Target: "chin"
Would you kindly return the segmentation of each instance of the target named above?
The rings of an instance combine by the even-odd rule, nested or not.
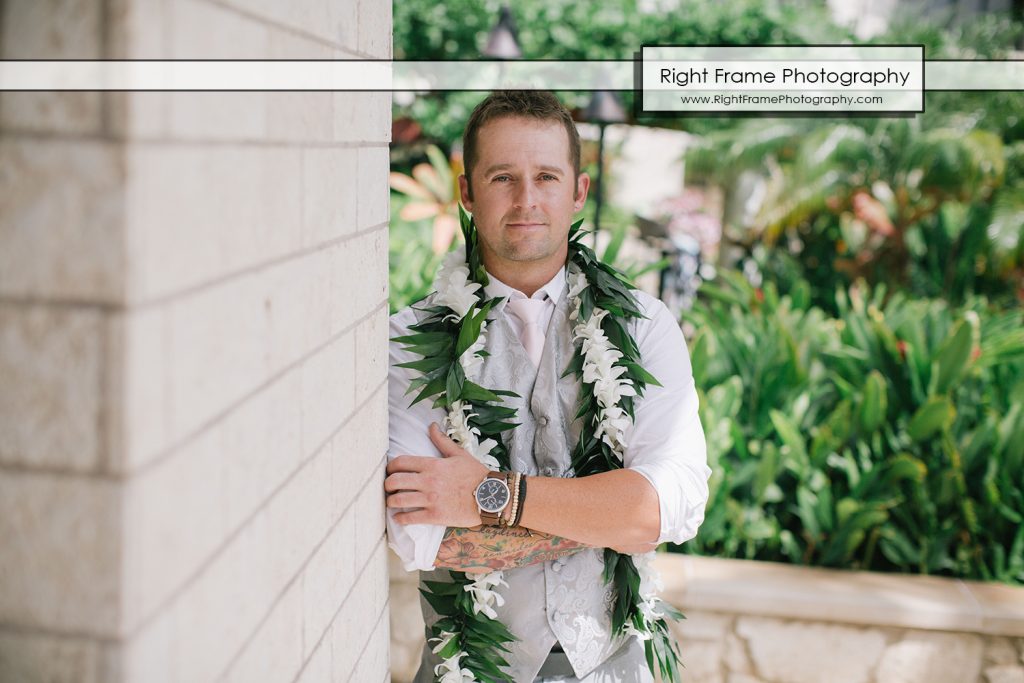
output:
[[[528,262],[534,262],[549,259],[553,256],[555,252],[550,250],[534,249],[519,249],[511,248],[506,251],[504,258],[509,261]]]

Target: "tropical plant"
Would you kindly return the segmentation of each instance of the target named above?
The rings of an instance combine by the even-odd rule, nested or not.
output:
[[[700,303],[683,317],[697,332],[690,345],[712,471],[711,498],[700,534],[685,546],[687,552],[830,566],[927,573],[1024,583],[1024,427],[1024,317],[1020,310],[999,312],[979,297],[956,309],[941,300],[914,300],[860,283],[837,292],[836,318],[810,304],[810,285],[799,280],[788,295],[780,296],[772,283],[756,290],[739,274],[724,272],[717,283],[704,285]]]
[[[752,253],[756,245],[786,244],[794,254],[762,252],[762,266],[775,275],[785,272],[810,280],[815,302],[831,307],[830,292],[859,278],[891,284],[925,296],[944,295],[957,302],[976,292],[998,295],[1012,294],[1015,279],[1007,274],[1022,265],[1018,259],[1024,184],[1016,173],[1007,173],[1007,165],[1018,152],[993,132],[977,129],[970,118],[950,117],[943,127],[927,129],[917,119],[873,119],[860,121],[750,120],[733,130],[711,135],[688,153],[689,172],[733,189],[741,172],[754,170],[767,177],[766,194],[750,226],[732,226],[731,236]]]
[[[455,236],[458,225],[457,211],[459,202],[459,189],[457,178],[462,172],[462,158],[457,156],[449,160],[437,146],[429,145],[425,151],[431,163],[417,163],[412,170],[412,176],[393,171],[388,175],[391,188],[410,198],[400,209],[398,215],[401,220],[412,222],[433,218],[432,250],[436,256],[447,252]]]
[[[726,226],[726,235],[746,249],[782,288],[803,277],[812,284],[812,301],[834,312],[834,288],[851,284],[858,277],[908,288],[919,296],[942,296],[959,303],[974,292],[1000,297],[1024,289],[1024,261],[1021,257],[1024,195],[1024,175],[1020,170],[1018,146],[1024,138],[1024,92],[927,92],[924,113],[913,119],[743,120],[713,134],[689,156],[688,179],[704,177],[723,186],[735,198],[741,191],[737,178],[750,171],[769,179],[760,212],[749,222]],[[964,21],[938,9],[922,20],[918,8],[897,11],[888,31],[868,42],[924,45],[929,59],[1005,59],[1024,34],[1024,24],[1007,14],[985,13]],[[759,248],[764,243],[785,248]]]

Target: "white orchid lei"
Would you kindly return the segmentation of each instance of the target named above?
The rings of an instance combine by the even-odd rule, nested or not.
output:
[[[486,352],[487,314],[500,299],[484,300],[481,287],[488,281],[477,248],[477,233],[471,219],[459,209],[465,244],[447,255],[434,282],[435,295],[425,318],[411,328],[415,333],[393,339],[423,358],[401,365],[423,373],[410,384],[410,391],[420,390],[413,403],[434,397],[434,406],[446,408],[445,430],[449,436],[491,470],[510,469],[509,456],[500,433],[514,427],[515,410],[503,405],[501,396],[515,396],[512,392],[486,389],[477,383]],[[569,292],[574,341],[580,345],[565,374],[574,372],[581,381],[580,406],[574,419],[583,418],[581,437],[571,457],[576,477],[621,468],[626,445],[624,435],[634,420],[634,399],[657,380],[639,366],[639,351],[626,326],[626,319],[643,317],[624,277],[582,244],[583,232],[578,221],[569,233]],[[438,683],[467,683],[505,680],[503,653],[515,638],[498,619],[494,607],[505,603],[497,588],[506,585],[501,571],[478,573],[450,572],[452,582],[427,581],[422,593],[440,617],[432,627],[431,649],[443,661],[434,668]],[[664,681],[678,681],[679,654],[665,618],[682,619],[682,615],[657,597],[662,584],[651,566],[654,553],[630,556],[606,548],[604,579],[615,582],[616,598],[612,616],[613,633],[643,640],[648,664],[653,673],[656,660]]]

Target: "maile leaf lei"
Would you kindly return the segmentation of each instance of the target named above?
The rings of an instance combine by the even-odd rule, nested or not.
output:
[[[414,333],[392,339],[422,359],[399,365],[421,373],[410,384],[409,392],[419,391],[413,403],[433,398],[433,407],[447,410],[446,427],[449,436],[492,470],[510,470],[509,454],[501,435],[515,426],[516,411],[502,404],[502,396],[516,396],[513,392],[484,388],[475,381],[487,352],[484,348],[488,314],[501,298],[485,300],[481,290],[488,281],[480,256],[474,222],[460,207],[460,221],[466,247],[450,253],[435,280],[436,295],[422,312],[426,315],[409,329]],[[600,261],[581,239],[586,233],[578,220],[569,231],[569,292],[577,351],[564,374],[575,373],[581,384],[579,407],[574,419],[583,420],[580,439],[571,456],[576,477],[623,468],[624,434],[635,418],[635,398],[658,381],[641,367],[639,348],[627,329],[627,319],[644,317],[627,281],[616,269]],[[426,581],[422,594],[438,615],[429,644],[442,661],[434,670],[439,683],[498,682],[507,678],[500,668],[509,665],[502,655],[515,638],[497,618],[492,606],[504,602],[496,587],[504,584],[500,572],[474,574],[451,571],[452,582]],[[614,582],[616,597],[612,615],[612,632],[644,641],[646,660],[652,672],[657,668],[665,681],[678,681],[679,653],[665,618],[681,619],[683,615],[657,597],[660,582],[649,563],[655,553],[632,556],[605,549],[605,582]]]

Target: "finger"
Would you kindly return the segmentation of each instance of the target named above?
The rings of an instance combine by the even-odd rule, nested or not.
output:
[[[403,491],[401,492],[389,494],[386,498],[386,506],[392,508],[424,508],[428,505],[428,500],[426,495],[420,492],[414,491]]]
[[[450,457],[460,455],[466,452],[445,434],[436,423],[431,423],[428,431],[431,440],[438,449],[443,457]]]
[[[387,464],[386,471],[389,475],[398,472],[421,472],[426,470],[428,466],[427,462],[435,459],[430,457],[406,455],[400,455],[392,460]]]
[[[427,524],[434,523],[434,518],[432,513],[426,510],[421,509],[412,511],[395,513],[394,517],[394,521],[402,525],[413,524]]]
[[[402,472],[397,472],[386,477],[384,484],[385,491],[390,492],[403,491],[401,490],[415,491],[421,489],[422,483],[416,473]]]

